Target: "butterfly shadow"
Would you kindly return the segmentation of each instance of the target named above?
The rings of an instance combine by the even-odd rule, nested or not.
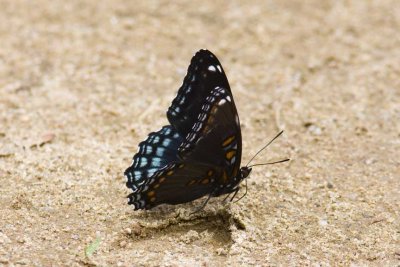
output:
[[[139,242],[150,242],[155,239],[160,241],[173,239],[176,242],[181,242],[186,244],[193,243],[199,245],[202,243],[212,244],[217,249],[228,250],[233,243],[231,233],[233,228],[244,230],[243,224],[239,222],[231,212],[227,203],[213,203],[208,205],[203,209],[197,212],[199,204],[202,200],[196,202],[177,205],[173,206],[169,205],[162,205],[147,211],[137,211],[131,215],[132,219],[138,230],[125,234],[125,238],[134,243]]]

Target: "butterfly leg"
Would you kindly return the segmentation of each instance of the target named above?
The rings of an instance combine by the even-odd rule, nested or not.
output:
[[[247,179],[245,179],[246,183],[245,184],[245,192],[239,199],[234,202],[235,203],[239,201],[247,195],[248,189],[247,191],[248,188],[247,183]],[[235,194],[236,196],[236,193]]]
[[[228,199],[231,194],[231,192],[229,192],[225,198],[223,199],[223,203],[224,202]]]
[[[206,200],[200,207],[190,214],[191,215],[200,211],[204,209],[204,207],[205,207],[212,196],[214,194],[210,193]]]
[[[230,200],[231,203],[232,201],[235,197],[237,194],[239,190],[239,187],[237,187],[234,191],[234,193],[231,199]]]

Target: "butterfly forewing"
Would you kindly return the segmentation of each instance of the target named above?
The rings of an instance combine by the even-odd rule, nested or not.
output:
[[[204,103],[205,98],[210,94],[211,90],[218,86],[225,88],[230,91],[229,84],[221,64],[215,56],[209,50],[199,50],[192,59],[182,85],[178,91],[177,95],[173,101],[167,112],[168,119],[172,126],[177,129],[177,131],[183,135],[186,135],[191,129],[199,114]]]
[[[236,184],[234,180],[238,173],[240,167],[241,155],[241,135],[239,121],[232,97],[225,88],[216,87],[210,93],[203,105],[203,113],[199,114],[200,119],[196,122],[178,149],[180,157],[189,160],[218,167],[221,171],[221,175],[218,179],[219,186],[225,186],[230,185],[235,186]]]

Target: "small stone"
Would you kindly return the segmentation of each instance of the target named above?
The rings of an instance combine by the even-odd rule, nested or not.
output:
[[[319,220],[319,225],[323,227],[326,227],[328,224],[327,220],[323,219]]]
[[[367,159],[366,158],[365,163],[366,165],[370,165],[375,162],[375,160],[371,158]]]
[[[18,265],[28,265],[29,261],[26,259],[22,259],[20,260],[19,260],[15,263]]]
[[[310,125],[312,126],[308,127],[308,131],[315,135],[321,135],[322,133],[322,132],[321,128],[315,125]]]
[[[142,233],[142,229],[140,225],[138,224],[140,223],[134,222],[132,225],[132,230],[131,230],[133,234],[137,236],[141,234]]]
[[[0,244],[6,244],[11,242],[11,241],[7,235],[1,232],[0,233]]]
[[[128,243],[124,240],[120,242],[119,245],[121,248],[125,248],[127,244]]]
[[[225,255],[227,255],[227,250],[224,248],[219,248],[216,250],[216,254],[220,256]]]
[[[198,232],[193,230],[189,230],[191,231],[188,231],[185,235],[181,237],[181,241],[182,241],[187,244],[188,244],[194,241],[199,239],[200,237]]]

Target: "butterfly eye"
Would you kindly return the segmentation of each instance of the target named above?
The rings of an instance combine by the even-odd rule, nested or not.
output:
[[[243,167],[240,169],[241,177],[242,179],[247,178],[252,170],[252,168],[247,167]]]

